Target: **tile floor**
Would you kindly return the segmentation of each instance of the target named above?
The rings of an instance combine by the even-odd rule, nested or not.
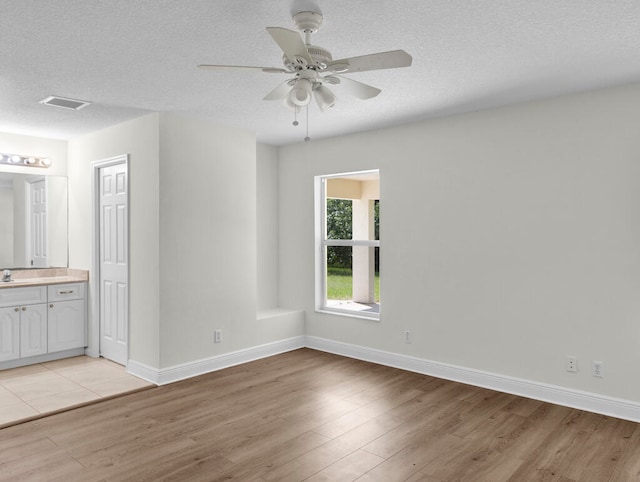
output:
[[[122,366],[102,358],[97,359],[85,356],[80,356],[0,371],[0,428],[22,420],[130,391],[152,386],[153,384],[128,374]]]

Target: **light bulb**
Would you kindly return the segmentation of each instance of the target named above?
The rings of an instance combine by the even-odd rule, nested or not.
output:
[[[311,100],[312,94],[312,83],[308,80],[303,78],[298,80],[293,87],[288,97],[290,101],[294,104],[298,106],[305,106],[309,104]]]

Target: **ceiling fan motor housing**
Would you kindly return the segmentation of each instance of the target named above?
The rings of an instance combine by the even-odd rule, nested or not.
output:
[[[283,64],[289,69],[293,71],[299,71],[307,69],[318,70],[324,70],[332,62],[332,56],[330,52],[322,47],[311,45],[306,45],[309,55],[313,61],[313,63],[309,65],[307,60],[301,57],[296,57],[294,61],[289,60],[285,54],[283,57]]]
[[[293,20],[299,30],[305,33],[315,33],[320,27],[322,23],[323,19],[322,13],[308,11],[304,11],[298,13],[293,16]]]
[[[307,45],[307,49],[316,66],[323,69],[332,61],[332,57],[331,53],[327,50],[321,47],[312,45]]]

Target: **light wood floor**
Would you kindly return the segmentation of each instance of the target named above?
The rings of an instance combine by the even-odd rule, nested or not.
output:
[[[303,349],[165,386],[151,389],[0,430],[0,480],[58,480],[63,481],[146,480],[333,481],[504,481],[556,480],[561,481],[640,481],[640,429],[638,424],[310,350]]]

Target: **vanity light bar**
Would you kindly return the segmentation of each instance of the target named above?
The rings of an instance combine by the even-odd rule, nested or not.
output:
[[[0,153],[0,164],[19,166],[37,167],[44,168],[49,168],[52,163],[50,159],[45,157],[29,156],[14,154],[8,154]]]

